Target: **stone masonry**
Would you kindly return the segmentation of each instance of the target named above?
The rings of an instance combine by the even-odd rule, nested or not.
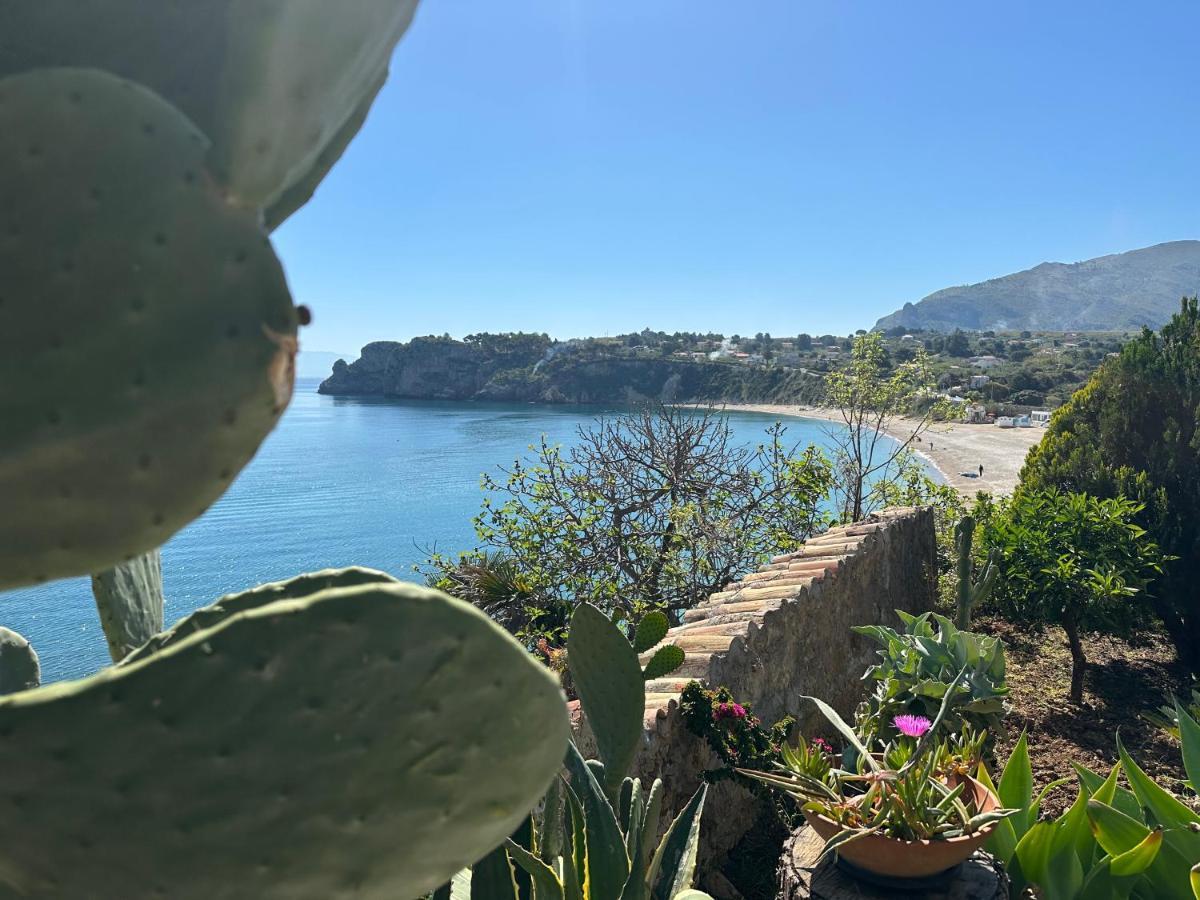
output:
[[[685,664],[671,676],[646,683],[645,738],[634,767],[643,780],[664,779],[664,807],[677,811],[696,788],[703,770],[719,765],[710,750],[684,727],[678,707],[679,692],[694,679],[709,687],[727,686],[739,702],[748,703],[767,726],[788,714],[796,717],[803,734],[830,734],[830,729],[801,695],[819,696],[848,718],[863,695],[862,673],[874,659],[874,645],[851,631],[853,625],[896,623],[895,608],[918,614],[931,608],[936,592],[936,543],[931,509],[890,509],[858,523],[836,527],[812,539],[795,552],[773,558],[768,565],[732,584],[686,614],[665,640],[685,650]],[[746,791],[728,781],[711,789],[703,819],[702,867],[706,867],[705,885],[721,895],[720,875],[711,870],[737,843],[753,823],[758,808]],[[594,753],[593,741],[581,721],[576,738],[585,754]]]

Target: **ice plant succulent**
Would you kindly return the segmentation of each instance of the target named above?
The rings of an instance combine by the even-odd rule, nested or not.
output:
[[[847,743],[847,753],[837,767],[814,746],[801,742],[797,748],[784,748],[783,762],[773,773],[739,769],[740,773],[787,794],[800,802],[805,813],[837,824],[839,830],[826,844],[826,853],[866,835],[875,834],[906,841],[943,840],[976,833],[1018,810],[984,808],[970,778],[950,777],[944,769],[944,761],[979,756],[985,738],[966,729],[962,738],[937,736],[955,692],[947,691],[935,720],[913,715],[898,715],[893,722],[903,737],[887,744],[862,737],[827,704],[816,698],[810,698]],[[963,767],[969,770],[980,763],[976,757]],[[827,768],[818,763],[829,761]]]
[[[922,738],[930,729],[933,723],[925,716],[904,714],[893,717],[893,724],[900,733],[911,738]]]

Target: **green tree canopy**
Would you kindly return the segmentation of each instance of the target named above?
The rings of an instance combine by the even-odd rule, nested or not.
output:
[[[1022,471],[1019,492],[1055,487],[1069,491],[1084,491],[1102,497],[1127,497],[1143,505],[1137,520],[1174,559],[1148,587],[1155,608],[1181,654],[1194,671],[1200,671],[1200,383],[1200,314],[1195,297],[1183,301],[1181,310],[1158,334],[1147,330],[1124,346],[1119,356],[1106,361],[1083,389],[1056,413],[1041,444],[1031,452]]]

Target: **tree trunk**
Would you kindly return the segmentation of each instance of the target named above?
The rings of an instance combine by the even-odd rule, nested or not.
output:
[[[1062,624],[1067,636],[1072,658],[1070,700],[1073,704],[1081,705],[1083,701],[1083,693],[1084,679],[1087,662],[1079,634],[1077,621],[1073,615],[1068,613],[1064,615]]]

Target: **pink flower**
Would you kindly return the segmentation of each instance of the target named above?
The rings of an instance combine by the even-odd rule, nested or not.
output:
[[[915,715],[900,715],[893,718],[893,723],[899,732],[910,737],[919,738],[929,731],[932,725],[931,721],[926,717]]]
[[[819,736],[812,739],[811,744],[814,748],[823,753],[828,754],[832,754],[832,748],[829,743]]]
[[[719,721],[725,719],[744,719],[746,716],[746,711],[744,707],[735,702],[720,702],[715,707],[713,713],[714,719]]]

